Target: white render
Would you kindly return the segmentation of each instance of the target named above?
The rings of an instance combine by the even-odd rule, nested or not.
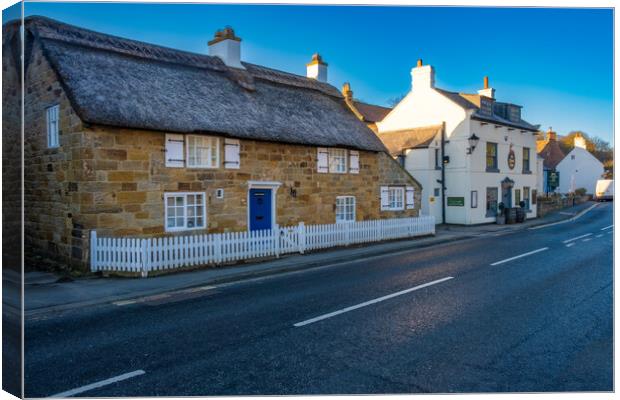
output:
[[[327,82],[327,65],[320,63],[315,63],[307,66],[307,77],[313,79],[317,80],[321,82]]]
[[[583,147],[578,146],[577,137],[574,144],[577,146],[562,159],[555,169],[560,172],[560,185],[558,189],[559,193],[567,194],[575,190],[573,189],[585,188],[588,194],[594,194],[597,180],[601,178],[604,173],[604,165],[588,151]]]
[[[445,197],[464,197],[464,206],[445,206],[446,223],[457,224],[475,224],[495,222],[495,216],[486,214],[486,187],[494,187],[498,188],[498,202],[502,201],[501,181],[507,178],[515,182],[510,195],[514,204],[516,189],[520,190],[522,200],[524,187],[530,188],[530,198],[533,199],[532,191],[539,190],[539,177],[542,173],[542,162],[537,159],[535,135],[533,131],[472,119],[475,110],[463,107],[441,93],[435,88],[434,69],[429,66],[419,66],[412,69],[412,89],[406,96],[377,126],[379,133],[419,128],[444,124],[445,134],[445,155],[451,159],[446,166]],[[404,167],[423,185],[421,214],[435,216],[437,223],[442,223],[441,190],[441,170],[435,167],[435,149],[442,147],[440,132],[426,148],[417,148],[405,151]],[[497,161],[499,172],[486,172],[486,145],[487,141],[497,143],[498,151]],[[525,146],[530,149],[530,173],[522,173],[522,150]],[[468,138],[474,133],[481,139],[472,154],[468,154],[469,143]],[[511,147],[516,157],[516,164],[512,170],[508,165],[508,155]],[[536,204],[532,203],[526,218],[536,218]],[[472,207],[472,191],[477,191],[477,207]],[[489,88],[488,93],[494,95],[494,89]],[[439,190],[440,197],[435,196],[435,189]]]
[[[219,57],[226,65],[234,68],[245,69],[245,68],[241,63],[241,54],[240,41],[232,39],[225,39],[213,44],[209,45],[209,55]]]

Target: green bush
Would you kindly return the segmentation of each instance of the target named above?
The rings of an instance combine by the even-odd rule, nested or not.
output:
[[[575,195],[582,196],[586,195],[587,191],[585,188],[579,188],[575,190]]]

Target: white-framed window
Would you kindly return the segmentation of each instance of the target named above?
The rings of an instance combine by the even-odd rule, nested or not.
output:
[[[47,123],[47,142],[48,148],[54,148],[59,146],[59,105],[54,105],[46,109]]]
[[[404,210],[404,187],[389,187],[388,192],[388,209],[393,210]]]
[[[172,193],[165,193],[164,197],[165,205],[165,227],[167,232],[201,229],[205,228],[206,224],[206,213],[205,194],[202,192],[176,192]]]
[[[405,208],[405,188],[398,186],[382,186],[381,189],[381,210],[391,211],[404,210]]]
[[[355,204],[356,204],[354,196],[338,196],[336,199],[336,223],[355,222]]]
[[[188,168],[218,168],[219,164],[219,139],[215,137],[200,135],[187,135],[186,139],[187,165]]]
[[[347,169],[347,152],[345,149],[331,148],[329,150],[329,173],[346,173]]]

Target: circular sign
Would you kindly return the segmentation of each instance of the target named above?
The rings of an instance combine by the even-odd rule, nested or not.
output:
[[[511,170],[514,169],[516,160],[514,151],[511,148],[508,154],[508,165]]]

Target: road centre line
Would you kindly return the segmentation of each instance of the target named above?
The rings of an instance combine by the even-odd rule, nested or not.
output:
[[[602,230],[606,230],[612,228],[614,225],[613,224],[611,225],[600,229]]]
[[[566,247],[570,247],[574,245],[576,243],[572,242],[567,244],[566,243]]]
[[[145,370],[137,370],[132,372],[131,372],[120,375],[104,380],[80,387],[63,392],[51,396],[49,397],[63,398],[68,397],[101,387],[125,380],[137,376],[145,374]]]
[[[599,238],[603,236],[603,234],[598,234],[594,236],[597,238]]]
[[[507,262],[534,254],[544,251],[548,250],[548,247],[544,247],[536,250],[521,254],[507,259],[501,260],[491,264],[489,265],[494,266],[499,265]]]
[[[453,279],[454,278],[450,276],[410,288],[371,300],[352,306],[348,307],[329,313],[325,314],[300,322],[294,324],[295,327],[301,327],[307,325],[326,319],[351,311],[374,304],[399,296],[424,288]]]
[[[581,241],[585,242],[590,241],[592,238],[586,238]]]
[[[566,240],[563,241],[564,244],[581,239],[592,235],[592,233],[588,233],[577,237]]]

